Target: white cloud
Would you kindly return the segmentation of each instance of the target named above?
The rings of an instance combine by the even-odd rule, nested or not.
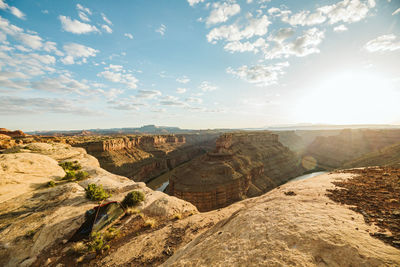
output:
[[[274,47],[270,49],[266,49],[263,51],[266,59],[282,58],[282,57],[286,58],[292,55],[300,57],[306,56],[315,53],[319,53],[318,45],[320,44],[325,36],[324,32],[316,28],[312,28],[305,31],[303,35],[288,43],[283,42],[283,43],[276,42]]]
[[[124,36],[130,39],[133,39],[133,35],[130,33],[125,33]]]
[[[158,96],[160,96],[163,94],[160,91],[156,90],[139,90],[137,95],[135,96],[138,98],[143,98],[152,99]]]
[[[84,34],[92,32],[99,32],[99,31],[96,26],[81,22],[77,20],[72,20],[71,18],[61,15],[59,16],[62,26],[62,27],[65,31],[70,32],[76,34]]]
[[[318,11],[314,13],[310,13],[310,11],[302,11],[298,13],[294,14],[290,16],[291,11],[280,11],[278,8],[278,12],[280,12],[281,20],[293,26],[299,25],[304,26],[309,26],[323,23],[326,19],[326,18],[322,13],[322,11]]]
[[[54,92],[68,93],[71,92],[82,94],[90,88],[86,83],[81,82],[77,81],[66,75],[59,75],[61,76],[50,78],[46,78],[36,81],[32,81],[31,84],[32,88],[39,90]]]
[[[252,52],[257,53],[259,52],[259,48],[268,46],[263,38],[259,38],[254,42],[248,42],[250,41],[242,42],[238,41],[228,42],[224,47],[225,50],[232,53],[235,52]]]
[[[332,5],[328,5],[318,8],[318,10],[327,16],[330,24],[334,24],[340,22],[345,22],[350,23],[359,21],[363,19],[368,15],[369,9],[375,7],[375,1],[351,0],[344,0]]]
[[[159,102],[161,105],[172,106],[186,106],[187,104],[183,102],[176,97],[172,96],[166,96]]]
[[[190,6],[193,6],[199,3],[201,3],[205,1],[203,0],[187,0]]]
[[[239,13],[240,11],[240,7],[238,4],[225,2],[221,3],[218,2],[213,4],[213,9],[210,14],[208,18],[206,19],[206,23],[207,25],[211,25],[223,22],[225,22],[231,17]]]
[[[90,9],[88,8],[86,8],[79,4],[77,4],[76,7],[78,10],[86,13],[89,15],[92,15],[92,13]]]
[[[398,37],[396,35],[392,34],[386,34],[388,35],[383,35],[378,37],[375,39],[371,40],[365,44],[364,48],[369,52],[377,52],[392,51],[399,50],[400,48],[400,41]]]
[[[243,26],[236,24],[228,25],[224,25],[213,29],[208,33],[207,38],[208,42],[216,43],[216,41],[225,39],[228,41],[238,41],[244,39],[248,39],[254,36],[262,36],[266,34],[268,27],[271,23],[268,19],[266,15],[261,16],[263,17],[258,18],[254,18],[250,17],[248,21],[247,25]]]
[[[218,88],[218,87],[214,85],[209,82],[205,81],[203,81],[199,86],[199,87],[203,92],[207,92],[217,90]]]
[[[400,8],[399,8],[393,12],[392,15],[395,15],[400,13]]]
[[[185,84],[191,81],[190,80],[187,76],[183,76],[178,78],[175,80],[179,83]]]
[[[163,36],[164,35],[166,30],[166,26],[163,24],[161,24],[159,28],[155,30],[157,32],[161,35]]]
[[[2,0],[0,0],[0,9],[5,10],[7,10],[12,14],[17,17],[21,19],[25,19],[25,14],[17,8],[13,6],[10,6]]]
[[[334,27],[333,31],[338,32],[343,32],[348,30],[348,28],[343,24],[340,25],[335,27]]]
[[[122,66],[118,65],[112,65],[112,63],[109,67],[105,67],[105,71],[98,73],[97,76],[105,78],[105,79],[115,83],[120,83],[125,85],[132,89],[138,88],[137,87],[137,85],[138,79],[131,74],[130,73],[126,73]]]
[[[84,21],[89,22],[90,20],[87,15],[87,14],[81,11],[78,11],[78,15],[80,19]]]
[[[104,13],[101,13],[102,18],[107,24],[112,25],[114,24],[108,19]]]
[[[9,96],[0,97],[0,114],[20,114],[24,113],[28,114],[37,113],[65,113],[83,115],[99,115],[99,112],[95,112],[86,108],[76,104],[76,101],[68,99],[62,98],[29,98]]]
[[[227,68],[227,73],[232,74],[241,79],[247,82],[254,84],[258,86],[266,86],[276,84],[280,76],[282,76],[284,73],[283,69],[289,66],[289,62],[284,62],[271,65],[256,65],[251,67],[244,65],[235,70],[232,68]]]
[[[187,90],[186,88],[177,88],[176,93],[181,94],[185,93]]]
[[[36,50],[41,48],[43,44],[42,43],[42,38],[36,35],[29,34],[25,33],[20,33],[14,37],[17,39],[26,46]]]
[[[270,40],[280,43],[281,43],[295,34],[295,31],[291,28],[280,28],[271,38],[270,36]]]
[[[113,32],[111,28],[107,25],[106,26],[105,24],[101,26],[102,29],[106,31],[106,32],[111,34]]]
[[[47,41],[43,46],[43,50],[47,52],[53,52],[58,56],[64,56],[64,53],[63,53],[56,48],[57,44],[55,42]]]
[[[90,57],[94,57],[99,51],[90,47],[75,43],[71,43],[63,46],[63,48],[66,54],[66,57],[60,60],[65,64],[73,64],[75,63],[75,59],[82,59],[82,63],[86,63],[86,58]]]
[[[125,110],[132,111],[132,110],[136,111],[140,109],[140,107],[145,106],[143,103],[138,102],[135,100],[131,98],[123,98],[125,99],[111,100],[106,103],[110,104],[112,109],[121,110]]]
[[[185,99],[186,102],[200,104],[204,101],[200,98],[194,97],[189,97]]]

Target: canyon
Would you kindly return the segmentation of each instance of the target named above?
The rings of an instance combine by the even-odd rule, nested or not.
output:
[[[400,187],[395,182],[400,174],[399,130],[358,130],[279,131],[239,131],[204,133],[104,136],[82,135],[70,136],[0,135],[7,147],[0,148],[0,225],[0,266],[111,266],[126,265],[143,266],[221,265],[230,265],[237,263],[248,266],[264,264],[311,266],[330,265],[344,266],[362,264],[366,266],[386,265],[395,267],[400,261],[397,245],[400,237],[395,226],[399,219],[400,203],[398,199]],[[106,201],[121,201],[132,189],[145,193],[145,200],[116,221],[115,228],[121,233],[105,243],[110,248],[99,253],[87,251],[80,254],[73,251],[77,243],[67,242],[84,221],[86,211],[99,203],[85,198],[85,190],[89,184],[101,185],[111,196]],[[79,164],[88,175],[86,179],[69,182],[64,180],[66,173],[59,164],[67,161]],[[304,173],[323,167],[327,169],[375,166],[392,166],[333,171],[304,180],[287,182]],[[146,185],[162,176],[170,182],[164,193],[153,190]],[[361,190],[355,198],[341,187],[346,186],[353,190],[364,181],[371,183],[362,185],[367,189],[374,185],[378,190]],[[315,159],[313,169],[306,168],[305,157]],[[383,203],[374,203],[380,198],[371,198],[371,194],[384,195]],[[384,214],[374,207],[383,206],[388,210]],[[348,207],[340,202],[357,205],[358,209]],[[46,186],[52,181],[56,183],[54,187]]]
[[[200,211],[207,211],[224,207],[232,203],[246,198],[260,195],[305,172],[300,165],[298,156],[278,141],[278,135],[268,132],[239,132],[237,133],[227,133],[220,136],[216,141],[216,148],[212,151],[174,169],[170,174],[168,190],[169,194],[193,203]]]
[[[131,178],[135,181],[139,181],[148,182],[158,176],[171,170],[179,165],[205,153],[213,144],[219,134],[206,134],[200,135],[196,134],[176,135],[146,135],[136,136],[110,137],[100,138],[103,140],[85,141],[75,141],[69,140],[68,142],[76,146],[85,148],[87,152],[95,157],[99,160],[101,167],[113,173]]]
[[[143,183],[113,174],[101,168],[97,160],[83,149],[60,143],[29,143],[4,150],[0,157],[1,193],[0,230],[0,265],[5,266],[153,266],[222,265],[227,266],[237,264],[249,266],[263,265],[334,266],[347,266],[361,264],[365,266],[395,266],[400,262],[399,249],[378,238],[386,229],[366,223],[364,215],[329,198],[327,193],[342,192],[337,182],[347,183],[355,175],[350,171],[332,172],[306,180],[287,183],[269,191],[265,194],[233,203],[227,207],[200,214],[194,205],[164,193],[151,190]],[[113,194],[107,201],[121,201],[129,191],[138,190],[145,194],[145,200],[135,207],[136,212],[127,214],[114,225],[120,234],[107,241],[108,248],[100,253],[75,250],[79,243],[67,242],[84,221],[85,212],[97,204],[85,197],[85,188],[92,183],[102,185],[106,191]],[[280,150],[282,145],[276,144],[277,136],[269,133],[262,133],[245,139],[241,134],[223,135],[217,142],[217,147],[210,154],[241,157],[241,145],[250,140],[277,146]],[[75,182],[63,182],[64,171],[58,164],[67,161],[78,162],[89,175],[87,179]],[[373,174],[394,179],[400,174],[400,169],[376,169]],[[396,220],[400,203],[392,201],[389,206],[394,213],[386,218]],[[57,185],[51,188],[43,186],[49,181],[56,181]],[[149,227],[144,223],[151,218],[155,226]],[[365,201],[374,207],[366,194]],[[397,186],[392,193],[400,193]],[[366,176],[371,171],[365,169]],[[381,225],[386,225],[384,217]],[[360,183],[360,178],[354,182]]]

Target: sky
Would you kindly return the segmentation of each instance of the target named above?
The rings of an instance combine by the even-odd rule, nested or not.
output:
[[[317,1],[237,0],[211,1],[205,0],[117,0],[44,1],[0,0],[0,127],[27,131],[135,127],[150,124],[195,129],[228,128],[258,128],[273,125],[308,123],[343,124],[400,124],[400,0],[321,0]]]

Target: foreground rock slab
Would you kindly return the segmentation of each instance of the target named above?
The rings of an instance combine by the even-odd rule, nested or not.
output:
[[[302,181],[291,182],[257,198],[242,201],[243,207],[186,245],[166,261],[162,266],[400,266],[400,250],[386,244],[380,240],[373,238],[369,234],[380,230],[375,226],[366,224],[362,215],[351,210],[347,206],[338,204],[330,200],[326,195],[326,190],[335,188],[332,182],[345,180],[354,174],[342,173],[338,174],[327,174]],[[295,193],[284,194],[291,191]]]

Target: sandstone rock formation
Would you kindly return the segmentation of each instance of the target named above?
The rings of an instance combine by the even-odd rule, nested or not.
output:
[[[369,129],[358,129],[356,130],[346,129],[341,131],[338,135],[324,137],[320,136],[315,139],[307,148],[304,154],[306,156],[310,156],[316,160],[319,167],[326,169],[332,169],[341,167],[344,163],[360,157],[365,154],[376,151],[390,145],[397,144],[400,140],[400,130],[398,129],[375,130]]]
[[[0,128],[0,134],[5,135],[12,137],[22,137],[29,136],[20,130],[12,131],[5,128]]]
[[[278,136],[269,132],[241,132],[221,135],[217,140],[215,150],[193,160],[175,169],[171,173],[169,181],[169,194],[191,202],[201,211],[207,211],[218,208],[224,207],[236,201],[249,197],[260,195],[292,178],[301,174],[303,170],[299,165],[298,157],[278,141]]]
[[[332,201],[325,195],[327,190],[335,187],[332,182],[348,179],[352,174],[327,174],[305,180],[288,183],[259,197],[239,202],[243,207],[202,234],[176,252],[161,266],[313,266],[398,266],[400,262],[400,255],[399,250],[369,235],[380,230],[375,226],[366,224],[362,215],[351,210],[347,207]]]
[[[110,200],[122,200],[126,193],[134,189],[144,191],[146,199],[138,208],[147,213],[162,217],[173,213],[198,212],[194,206],[182,200],[170,197],[160,192],[155,192],[148,188],[142,183],[136,183],[128,178],[112,174],[100,168],[98,161],[93,157],[87,154],[83,148],[74,148],[66,144],[34,143],[26,145],[13,147],[0,155],[0,203],[1,207],[0,212],[0,266],[29,266],[50,249],[62,245],[64,240],[68,240],[84,220],[84,213],[97,203],[86,199],[84,188],[90,183],[100,184],[113,195]],[[66,172],[57,164],[64,161],[77,161],[90,176],[85,180],[76,182],[60,182]],[[50,181],[57,181],[61,183],[54,187],[46,188],[46,183]]]
[[[186,135],[156,135],[128,136],[120,138],[114,138],[112,137],[100,140],[84,142],[77,142],[75,146],[84,147],[88,152],[99,160],[101,167],[113,173],[125,176],[137,181],[147,182],[153,178],[165,173],[179,165],[205,153],[209,145],[216,139],[217,135],[213,134],[200,135],[194,134]]]

